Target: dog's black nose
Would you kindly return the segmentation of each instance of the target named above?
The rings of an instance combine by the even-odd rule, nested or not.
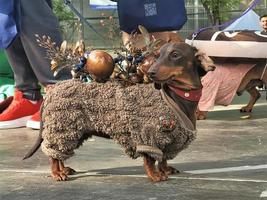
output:
[[[148,71],[148,74],[149,78],[153,79],[156,75],[156,72],[152,71]]]

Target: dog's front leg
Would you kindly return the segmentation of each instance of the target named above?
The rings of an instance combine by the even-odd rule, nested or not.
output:
[[[64,162],[63,161],[59,161],[59,167],[60,171],[67,175],[71,175],[75,174],[76,171],[73,169],[69,167],[65,167],[64,164]]]
[[[168,160],[164,159],[162,161],[158,163],[158,165],[159,171],[165,173],[166,175],[170,175],[180,173],[179,170],[175,169],[174,167],[168,166],[167,161]]]
[[[51,165],[51,175],[54,180],[59,181],[64,181],[68,180],[68,178],[66,174],[65,173],[60,171],[60,166],[59,162],[61,162],[57,159],[55,159],[51,157],[49,157],[49,158]]]
[[[208,111],[200,111],[198,107],[196,113],[196,119],[199,120],[205,120],[207,116]]]
[[[146,171],[147,175],[153,182],[157,182],[161,181],[166,180],[166,178],[162,176],[162,174],[156,170],[156,168],[155,164],[156,160],[152,158],[147,155],[145,155],[144,158],[144,167]]]

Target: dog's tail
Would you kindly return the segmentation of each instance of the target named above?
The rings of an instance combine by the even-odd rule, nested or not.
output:
[[[43,130],[43,123],[41,119],[40,124],[40,129],[38,137],[34,145],[28,153],[24,156],[23,160],[30,158],[40,147],[42,142],[43,142],[42,134]],[[42,112],[42,106],[41,108],[41,114]]]
[[[39,148],[40,147],[42,142],[43,142],[42,133],[42,124],[41,122],[41,126],[40,130],[39,135],[34,145],[30,151],[24,156],[23,160],[30,158]]]

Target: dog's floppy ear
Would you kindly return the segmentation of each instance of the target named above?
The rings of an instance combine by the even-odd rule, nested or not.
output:
[[[201,65],[201,64],[200,62],[197,63],[198,67],[198,70],[197,68],[199,76],[202,77],[206,75],[207,74],[207,70],[206,72]]]
[[[214,63],[212,59],[205,53],[199,50],[195,49],[195,56],[200,62],[201,63],[200,66],[205,72],[212,71],[216,70],[214,69],[216,68]]]
[[[194,47],[193,46],[193,50],[195,55],[196,61],[195,61],[198,68],[197,68],[199,76],[201,77],[205,75],[208,71],[212,71],[215,70],[215,66],[214,63],[210,57],[208,56],[203,52]]]

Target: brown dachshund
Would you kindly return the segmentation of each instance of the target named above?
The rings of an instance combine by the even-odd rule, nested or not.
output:
[[[195,112],[197,108],[197,99],[187,99],[182,95],[171,88],[174,86],[185,93],[198,90],[202,88],[200,78],[204,75],[209,71],[213,71],[215,68],[213,61],[207,56],[203,53],[198,51],[190,46],[184,43],[171,43],[163,46],[160,51],[160,56],[154,64],[149,68],[148,73],[150,77],[155,83],[155,85],[164,83],[169,95],[174,101],[182,110],[191,121],[194,126],[196,125],[196,121]],[[152,157],[144,156],[144,166],[147,172],[148,176],[153,176],[157,173],[155,165],[155,161]],[[167,160],[162,160],[162,162],[158,162],[158,167],[159,171],[167,175],[173,174],[179,172],[174,168],[167,165]]]
[[[255,88],[258,87],[262,87],[262,86],[267,84],[267,73],[266,64],[267,64],[265,59],[247,59],[241,58],[237,61],[233,59],[219,59],[217,58],[219,62],[228,63],[226,62],[234,63],[232,62],[244,63],[248,64],[255,65],[252,69],[249,70],[243,78],[236,92],[238,96],[242,95],[245,90],[249,93],[250,97],[249,101],[246,106],[240,108],[240,112],[252,112],[252,110],[254,105],[261,96],[260,92]],[[207,118],[208,111],[202,111],[198,109],[197,110],[196,115],[198,120],[202,120]],[[212,58],[215,60],[217,59]]]
[[[206,70],[214,69],[211,62],[205,60],[206,57],[202,54],[198,54],[196,49],[185,43],[167,43],[161,48],[159,57],[147,72],[149,76],[161,91],[157,91],[152,84],[141,84],[124,88],[114,82],[85,84],[74,80],[60,83],[50,90],[45,99],[43,105],[41,112],[42,118],[42,123],[39,137],[36,143],[24,159],[31,157],[42,144],[42,150],[49,156],[51,164],[51,172],[53,179],[60,181],[64,181],[68,179],[68,175],[72,174],[74,170],[65,166],[63,161],[73,155],[73,150],[77,148],[82,144],[84,140],[93,135],[108,138],[112,138],[125,148],[125,151],[130,157],[135,158],[140,156],[144,156],[144,167],[150,180],[155,182],[160,181],[167,180],[168,176],[179,171],[167,165],[167,160],[173,159],[179,152],[188,146],[195,137],[195,125],[196,121],[195,114],[202,87],[200,77],[206,73]],[[113,104],[106,105],[104,100],[105,96],[113,102],[116,95],[121,99],[125,99],[113,108]],[[184,124],[190,126],[190,130],[182,127],[177,113],[184,118]],[[166,117],[165,113],[174,118],[167,118],[167,124],[160,119]],[[101,105],[92,104],[90,107],[90,102],[102,102]],[[142,111],[149,108],[153,108],[148,112]],[[146,96],[147,92],[151,92],[152,95]],[[133,102],[128,98],[134,96]],[[156,161],[158,161],[158,167],[154,166]],[[132,94],[133,89],[138,92]],[[166,99],[170,99],[169,103],[166,103]],[[125,93],[130,95],[122,96]],[[140,104],[140,108],[135,106]],[[172,110],[175,105],[176,109]],[[170,105],[174,105],[171,109]],[[164,127],[163,131],[160,127]],[[80,97],[83,101],[79,100]]]
[[[246,30],[238,31],[217,31],[213,29],[205,29],[195,34],[189,35],[185,42],[194,46],[204,51],[207,55],[211,56],[214,62],[218,64],[222,64],[226,66],[229,64],[239,65],[238,64],[244,65],[255,66],[249,70],[243,78],[236,92],[239,96],[246,90],[250,95],[250,99],[247,105],[240,109],[241,112],[251,112],[256,101],[260,98],[260,94],[256,87],[257,86],[261,86],[267,82],[266,67],[266,47],[267,39],[266,35],[262,32]],[[208,111],[197,110],[197,119],[205,119]],[[210,83],[210,85],[206,87],[213,87]],[[240,73],[235,71],[232,73]],[[237,74],[238,77],[241,74]]]

